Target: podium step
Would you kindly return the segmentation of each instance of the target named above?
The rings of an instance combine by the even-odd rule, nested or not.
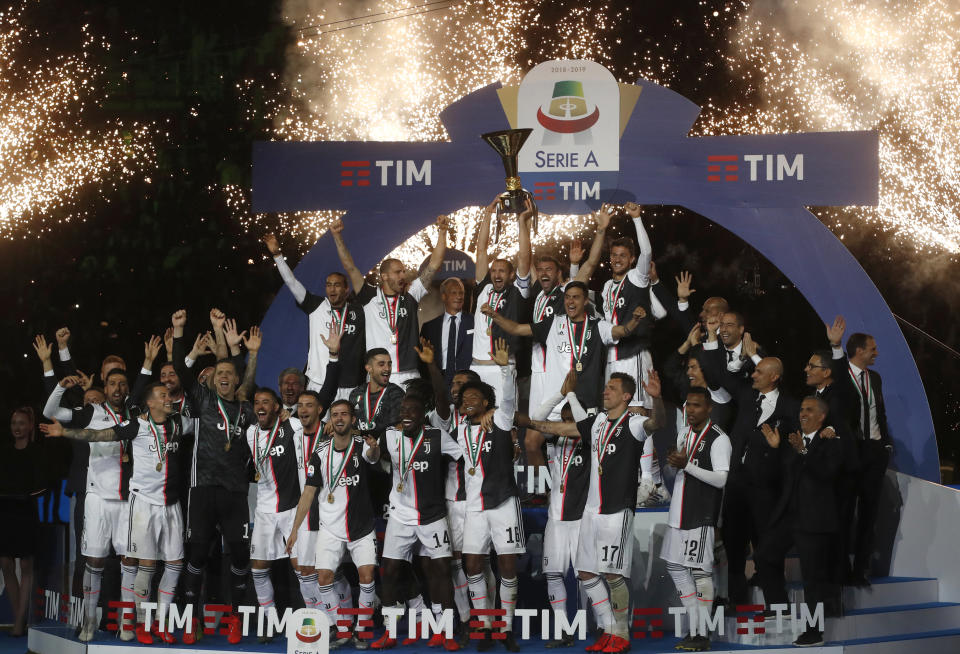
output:
[[[868,638],[879,638],[948,630],[956,627],[960,622],[960,603],[931,602],[920,604],[887,606],[875,608],[858,609],[850,611],[842,618],[826,619],[826,638],[830,641],[847,641]]]
[[[872,608],[880,608],[886,606],[933,603],[939,601],[938,582],[935,578],[885,577],[871,580],[872,585],[868,588],[845,588],[843,595],[844,608],[848,611]]]

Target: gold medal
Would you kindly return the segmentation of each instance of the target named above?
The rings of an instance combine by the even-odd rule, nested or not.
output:
[[[224,450],[226,452],[229,452],[231,447],[231,444],[229,440],[225,443]]]
[[[582,372],[583,368],[581,361],[577,361],[575,367],[576,372]]]
[[[401,493],[403,492],[404,486],[402,482],[397,485],[396,490]]]
[[[601,465],[598,465],[598,474],[602,475],[603,474],[603,470]]]
[[[161,472],[163,467],[162,463],[157,462],[156,469],[157,472]]]
[[[492,335],[492,329],[491,327],[487,327],[485,334],[489,336]]]
[[[260,479],[260,474],[259,472],[255,472],[254,479],[255,482],[258,482]]]
[[[335,498],[333,493],[330,493],[327,498],[327,502],[331,504],[332,504],[335,502]]]
[[[561,484],[559,489],[562,494],[565,490],[565,484]]]
[[[468,471],[468,472],[471,476],[475,475],[475,468],[471,467]]]
[[[390,337],[390,340],[391,344],[397,344],[397,335],[394,333],[392,333]]]
[[[127,453],[123,453],[122,457],[121,458],[122,462],[125,463],[129,462],[129,456]]]

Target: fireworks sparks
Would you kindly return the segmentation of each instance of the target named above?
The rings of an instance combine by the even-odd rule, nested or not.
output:
[[[861,227],[861,221],[878,221],[883,228],[895,228],[903,239],[925,249],[960,253],[960,221],[957,210],[960,187],[960,125],[956,114],[960,96],[960,19],[955,2],[940,0],[900,3],[877,0],[853,4],[837,0],[813,3],[796,0],[771,6],[762,3],[744,15],[730,42],[736,54],[729,58],[733,74],[751,77],[763,95],[764,105],[756,111],[727,113],[727,117],[706,125],[705,131],[787,132],[794,131],[880,129],[880,201],[877,207],[820,211],[824,220],[842,234]]]
[[[24,26],[21,21],[22,9],[10,8],[0,13],[0,189],[0,235],[8,238],[28,236],[32,233],[53,230],[51,214],[65,221],[85,214],[84,210],[69,206],[82,189],[109,179],[110,186],[151,164],[153,156],[148,127],[134,123],[127,125],[117,122],[97,128],[85,127],[81,117],[103,92],[97,87],[101,71],[88,62],[88,51],[96,45],[94,37],[83,27],[83,47],[80,55],[53,57],[36,66],[22,64],[17,54],[40,35]]]

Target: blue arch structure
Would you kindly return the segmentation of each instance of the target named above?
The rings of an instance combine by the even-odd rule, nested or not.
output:
[[[620,141],[620,172],[597,175],[599,194],[587,200],[557,198],[539,205],[547,213],[586,213],[605,201],[681,205],[730,230],[759,251],[793,282],[825,322],[843,313],[850,332],[861,331],[875,335],[881,351],[876,367],[884,378],[885,399],[895,444],[894,464],[900,471],[938,482],[939,460],[931,415],[917,367],[901,331],[875,285],[838,239],[805,206],[876,205],[878,190],[878,140],[876,132],[854,132],[698,137],[687,136],[700,111],[694,103],[659,85],[640,79],[641,94]],[[436,215],[471,205],[485,205],[503,186],[503,169],[497,156],[478,138],[481,133],[509,127],[497,94],[497,84],[473,92],[447,108],[440,116],[450,136],[450,142],[265,142],[254,145],[253,207],[256,212],[333,209],[346,210],[344,236],[360,270],[369,270],[391,249],[434,221]],[[281,369],[304,360],[308,342],[307,321],[283,287],[266,314],[258,379],[270,386]],[[295,273],[310,288],[319,290],[326,273],[340,268],[332,238],[321,238],[300,262]],[[777,178],[777,154],[793,165],[802,154],[802,175],[796,168]],[[717,155],[737,170],[718,181],[713,173]],[[524,182],[574,179],[545,172],[524,176]],[[397,175],[397,162],[402,162],[403,174]]]

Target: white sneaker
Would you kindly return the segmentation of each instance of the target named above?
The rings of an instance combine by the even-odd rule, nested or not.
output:
[[[125,613],[124,619],[120,622],[119,638],[121,641],[128,642],[134,640],[136,636],[133,629],[134,623],[132,617]],[[132,628],[126,629],[127,624]]]
[[[80,631],[77,638],[82,642],[88,642],[93,640],[98,625],[96,616],[90,617],[84,616]]]

